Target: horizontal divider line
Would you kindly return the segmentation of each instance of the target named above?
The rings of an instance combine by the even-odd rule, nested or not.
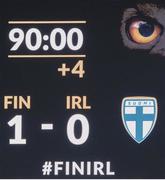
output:
[[[84,58],[87,56],[85,55],[8,55],[8,58]]]
[[[8,21],[8,24],[86,24],[86,21]]]
[[[53,180],[130,180],[130,179],[50,179]],[[23,180],[51,180],[49,179],[26,179],[20,178]],[[151,180],[151,179],[134,179],[132,177],[131,180]],[[19,179],[5,179],[6,180],[21,180]],[[160,180],[158,179],[152,179],[153,180]],[[165,180],[165,179],[161,179],[161,180]],[[0,180],[2,180],[1,178]],[[4,179],[3,179],[3,180],[4,180]]]

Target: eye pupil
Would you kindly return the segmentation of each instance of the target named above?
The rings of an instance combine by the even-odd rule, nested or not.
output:
[[[127,24],[126,29],[128,33],[128,38],[134,42],[134,43],[141,44],[147,44],[152,42],[157,39],[161,36],[162,29],[160,25],[159,24],[155,22],[150,20],[145,21],[138,19],[136,19],[129,24]],[[151,43],[150,45],[152,45]]]
[[[154,25],[147,23],[141,23],[139,27],[139,31],[142,36],[147,37],[151,36],[153,34],[154,30]]]

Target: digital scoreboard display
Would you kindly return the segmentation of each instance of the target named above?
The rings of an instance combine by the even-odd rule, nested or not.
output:
[[[165,74],[165,2],[156,0],[53,0],[41,1],[37,0],[12,0],[1,1],[0,12],[0,179],[113,179],[165,179],[165,84],[164,80]]]

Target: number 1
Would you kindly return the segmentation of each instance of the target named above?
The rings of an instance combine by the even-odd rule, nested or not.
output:
[[[9,144],[26,144],[26,139],[22,139],[22,115],[16,115],[15,117],[11,119],[8,123],[9,126],[11,127],[15,126],[15,138],[13,139],[9,139]]]

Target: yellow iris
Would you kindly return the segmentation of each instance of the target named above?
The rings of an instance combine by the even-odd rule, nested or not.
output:
[[[157,38],[160,34],[161,33],[161,29],[159,25],[153,25],[153,28],[148,29],[149,31],[149,33],[147,33],[144,35],[145,32],[143,33],[140,31],[144,31],[140,29],[142,27],[140,26],[145,26],[147,23],[143,21],[134,21],[129,27],[129,33],[133,41],[135,41],[137,43],[142,44],[146,44],[151,42]],[[145,28],[144,30],[145,31]]]

